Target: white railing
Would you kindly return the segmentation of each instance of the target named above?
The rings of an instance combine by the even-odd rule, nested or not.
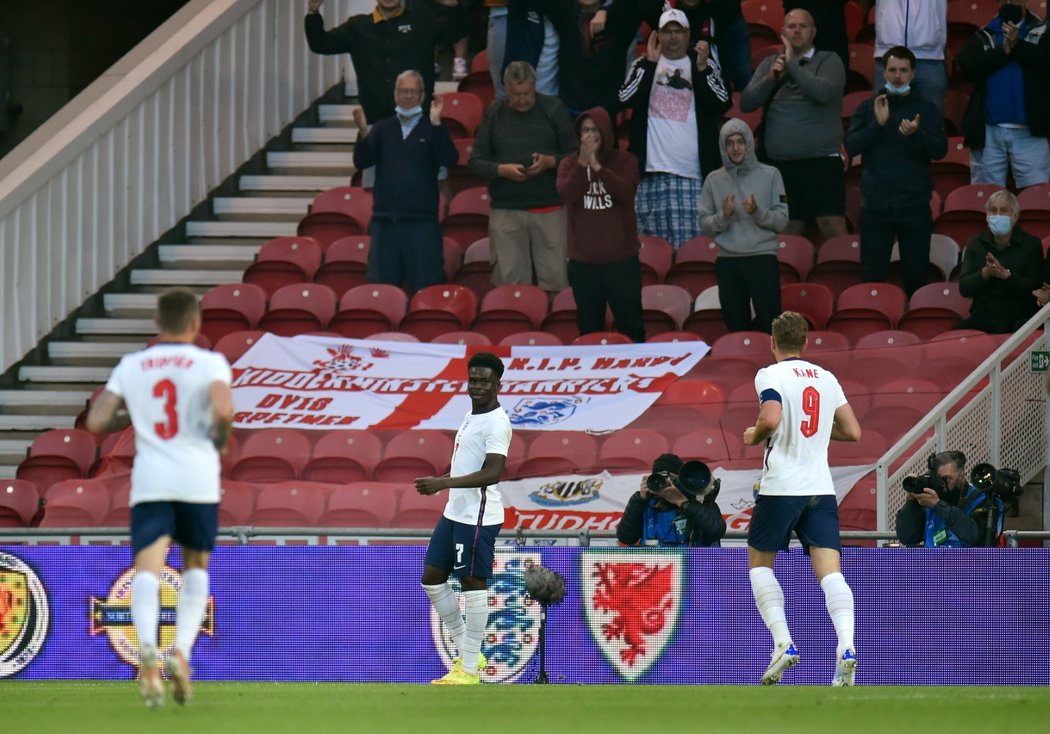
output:
[[[1047,442],[1050,413],[1047,409],[1048,374],[1030,369],[1030,350],[1048,350],[1048,339],[1044,330],[1050,318],[1050,305],[1041,310],[985,360],[929,412],[927,416],[893,445],[876,465],[877,527],[880,531],[894,528],[896,510],[906,501],[901,482],[905,476],[923,474],[927,468],[927,458],[931,453],[946,450],[962,450],[967,457],[967,471],[979,462],[989,462],[996,467],[1019,470],[1022,485],[1041,474],[1050,463],[1050,449]],[[1044,490],[1044,528],[1046,521],[1046,494]]]
[[[307,0],[192,0],[0,162],[0,368],[5,371],[143,250],[182,219],[213,190],[321,95],[353,70],[345,56],[322,57],[309,52],[302,27]],[[367,0],[329,0],[324,9],[330,25],[374,6]]]

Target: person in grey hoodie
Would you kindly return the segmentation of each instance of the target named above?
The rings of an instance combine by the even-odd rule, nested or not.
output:
[[[723,167],[709,174],[703,184],[700,203],[700,225],[703,233],[713,237],[720,249],[715,268],[723,317],[729,332],[755,329],[770,333],[772,321],[781,311],[779,265],[776,254],[779,244],[777,234],[786,228],[789,217],[787,198],[780,172],[775,167],[759,163],[755,154],[753,133],[746,122],[733,117],[722,126],[719,140]],[[751,318],[752,302],[755,310],[754,327]]]

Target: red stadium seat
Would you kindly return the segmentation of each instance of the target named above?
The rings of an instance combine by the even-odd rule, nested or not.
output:
[[[860,350],[865,349],[881,349],[886,347],[916,345],[923,341],[915,334],[906,330],[892,329],[876,331],[860,337],[854,345],[854,349]]]
[[[827,287],[834,293],[840,293],[848,287],[862,282],[862,268],[860,262],[860,245],[859,236],[852,234],[834,236],[823,243],[817,253],[816,263],[808,275],[807,282],[818,283]]]
[[[247,268],[243,277],[243,282],[258,285],[270,296],[282,286],[313,280],[322,260],[322,245],[313,237],[279,237],[270,240],[261,247],[254,263]]]
[[[0,527],[29,527],[40,507],[40,495],[36,485],[31,481],[19,479],[7,479],[0,482]]]
[[[338,239],[331,243],[324,253],[324,261],[314,276],[314,282],[330,287],[340,297],[350,289],[367,282],[367,265],[370,248],[371,238],[367,235],[355,235]]]
[[[831,441],[829,445],[828,457],[830,466],[843,466],[862,465],[875,463],[886,451],[889,447],[885,438],[875,430],[869,430],[865,428],[862,432],[861,440],[856,442],[838,441]]]
[[[272,295],[268,310],[259,322],[259,328],[283,336],[292,336],[308,332],[325,330],[335,313],[337,300],[334,292],[326,286],[313,283],[299,283],[282,287]]]
[[[639,253],[643,286],[662,283],[671,266],[674,253],[674,248],[664,239],[655,235],[640,234],[638,237],[640,246]]]
[[[410,430],[399,433],[388,441],[383,454],[383,459],[378,462],[373,472],[373,480],[387,482],[411,482],[416,478],[423,476],[440,476],[447,471],[450,464],[453,446],[452,438],[445,432],[433,430]]]
[[[476,95],[466,91],[449,93],[442,93],[438,95],[444,100],[442,119],[454,139],[474,138],[477,128],[481,121],[484,110],[483,101]]]
[[[378,460],[382,453],[382,442],[373,432],[354,430],[329,431],[319,439],[313,449],[309,460],[300,473],[304,480],[337,484],[369,479]]]
[[[649,471],[655,458],[669,451],[669,443],[662,433],[649,429],[627,429],[620,430],[612,434],[602,443],[598,457],[598,464],[603,470],[616,471]]]
[[[646,337],[646,343],[665,343],[703,341],[702,337],[698,334],[687,331],[669,331]]]
[[[491,346],[493,342],[486,334],[470,330],[463,331],[455,331],[437,335],[431,341],[431,343],[438,344],[452,344],[481,347]]]
[[[742,331],[730,333],[720,338],[712,345],[711,356],[716,357],[731,357],[756,358],[766,363],[771,359],[771,348],[770,335],[762,332],[752,331]]]
[[[966,318],[969,313],[971,299],[962,296],[957,281],[946,283],[932,283],[918,289],[911,297],[908,309],[901,318],[899,328],[912,332],[925,339],[952,329],[961,319]]]
[[[732,106],[725,116],[727,119],[738,118],[745,122],[753,132],[757,131],[762,119],[763,113],[762,108],[746,113],[740,109],[740,92],[734,91],[732,97]],[[778,45],[764,46],[752,52],[753,68],[757,68],[758,64],[769,55],[775,55],[782,52],[783,44]]]
[[[84,527],[101,526],[110,506],[110,494],[107,485],[101,480],[79,478],[64,480],[52,485],[45,494],[45,512],[39,527]]]
[[[328,328],[336,333],[349,338],[364,338],[377,332],[394,330],[398,328],[406,313],[408,305],[408,296],[397,286],[385,284],[364,284],[350,289],[340,298],[338,311],[330,322]]]
[[[679,456],[684,460],[699,459],[711,464],[728,460],[730,456],[721,428],[704,428],[690,431],[678,437],[673,444],[672,452]]]
[[[813,266],[815,249],[813,243],[805,237],[797,235],[790,235],[780,234],[778,238],[778,246],[777,255],[779,263],[782,284],[795,283],[806,280]]]
[[[551,303],[550,311],[543,321],[541,330],[555,335],[565,344],[570,344],[579,334],[577,322],[577,312],[572,288],[566,288],[555,295]]]
[[[442,516],[445,504],[444,497],[427,496],[417,493],[412,487],[402,492],[398,505],[397,512],[391,522],[391,526],[396,528],[423,529],[433,528]]]
[[[298,226],[298,235],[315,237],[323,246],[327,246],[340,238],[367,233],[372,214],[373,201],[371,191],[358,187],[349,186],[333,188],[322,192],[313,200],[308,215],[301,220]]]
[[[1050,184],[1040,184],[1027,187],[1018,194],[1018,201],[1021,210],[1020,225],[1026,231],[1042,239],[1050,236]]]
[[[262,337],[265,332],[256,330],[243,330],[230,333],[222,337],[215,345],[214,350],[224,355],[231,366]]]
[[[221,482],[221,498],[219,508],[219,525],[223,527],[247,525],[255,506],[255,499],[259,489],[251,484],[223,478]]]
[[[875,73],[874,54],[874,45],[862,43],[849,43],[849,66],[847,72],[847,87],[850,92],[866,91],[871,96],[873,87]],[[846,3],[846,7],[856,9],[859,17],[859,9],[852,3]]]
[[[255,329],[266,310],[267,293],[260,287],[250,284],[224,284],[215,287],[206,292],[201,299],[202,331],[216,345],[223,336],[238,331]]]
[[[572,345],[577,346],[619,344],[633,344],[633,340],[625,335],[618,332],[603,331],[593,332],[577,337],[572,341]]]
[[[459,156],[455,165],[447,167],[447,178],[445,183],[453,196],[458,193],[469,188],[474,188],[484,185],[484,181],[470,171],[469,162],[475,142],[474,137],[469,138],[454,138],[453,141]],[[444,214],[443,206],[440,214]]]
[[[854,342],[865,334],[884,329],[895,329],[904,311],[905,294],[899,287],[886,283],[864,283],[847,288],[839,296],[836,311],[827,323],[827,329],[843,333]]]
[[[563,342],[554,334],[542,331],[521,331],[509,335],[503,338],[499,342],[499,346],[564,346]]]
[[[452,279],[454,283],[466,286],[482,297],[493,287],[492,280],[492,267],[489,237],[482,237],[468,246],[464,254],[463,262]]]
[[[810,330],[807,336],[808,341],[805,349],[806,353],[846,351],[850,349],[850,344],[848,339],[843,335],[837,332],[822,330]]]
[[[683,243],[676,252],[674,264],[665,276],[665,283],[684,287],[695,299],[703,290],[717,284],[714,268],[719,249],[714,240],[705,236],[697,236]]]
[[[422,289],[412,296],[407,314],[400,324],[400,329],[424,341],[429,341],[439,334],[466,329],[473,322],[477,309],[477,296],[464,286],[444,284],[439,284]]]
[[[806,282],[784,284],[781,289],[781,306],[784,311],[795,311],[804,316],[812,329],[823,330],[833,312],[834,300],[834,295],[828,287],[819,283]]]
[[[123,479],[120,485],[116,487],[110,487],[110,507],[101,524],[110,527],[128,527],[130,523],[130,477]]]
[[[420,339],[411,334],[403,332],[377,332],[366,337],[367,340],[380,341],[405,342],[419,343]]]
[[[576,431],[542,431],[529,445],[527,457],[518,468],[519,476],[551,476],[587,472],[594,468],[597,460],[597,442],[592,435]]]
[[[495,99],[495,91],[492,80],[491,73],[487,70],[472,70],[467,77],[461,80],[458,84],[458,91],[472,93],[480,99],[483,105],[487,107]]]
[[[400,497],[407,491],[403,485],[368,482],[356,482],[334,487],[329,495],[326,509],[319,519],[318,524],[323,527],[392,528]]]
[[[974,184],[955,189],[944,200],[943,213],[934,221],[934,232],[948,236],[957,242],[964,243],[985,226],[986,214],[984,209],[987,197],[1003,187],[989,184]]]
[[[16,471],[16,478],[33,482],[41,493],[45,493],[48,487],[58,482],[87,476],[96,458],[97,446],[93,437],[89,432],[79,429],[52,429],[36,437],[30,447],[28,455],[19,465]]]
[[[463,190],[454,195],[449,204],[448,214],[441,222],[442,234],[458,242],[464,250],[472,243],[488,235],[488,221],[491,210],[491,203],[487,187],[476,187]]]
[[[692,309],[692,298],[688,291],[678,286],[663,284],[643,286],[641,296],[646,334],[650,335],[668,331],[681,331],[686,320]]]
[[[461,266],[465,249],[456,241],[448,237],[443,237],[442,242],[443,268],[443,277],[442,282],[452,282],[455,274]]]
[[[501,285],[487,292],[482,299],[480,309],[471,326],[472,330],[485,334],[493,343],[513,333],[538,329],[548,312],[548,298],[546,292],[534,285]]]
[[[316,527],[325,508],[328,494],[331,490],[330,485],[299,481],[287,481],[260,487],[249,524],[267,527]]]
[[[679,406],[688,408],[704,418],[709,423],[715,423],[721,417],[725,404],[725,394],[718,384],[712,381],[697,379],[679,378],[668,386],[654,403],[654,407]]]
[[[311,453],[310,440],[302,433],[294,429],[270,428],[252,432],[244,441],[241,447],[239,458],[232,468],[230,478],[236,481],[260,483],[271,483],[292,480],[299,476]]]
[[[105,437],[99,447],[99,457],[90,472],[91,477],[102,477],[130,473],[135,455],[135,428],[129,427],[121,431],[112,433]]]
[[[707,343],[712,344],[728,332],[721,310],[717,284],[707,288],[696,297],[692,313],[687,317],[683,327],[685,331],[697,334]]]
[[[752,384],[757,368],[774,363],[771,351],[767,351],[765,356],[758,352],[746,355],[745,357],[737,356],[719,357],[708,354],[686,374],[689,379],[707,380],[716,384],[724,391],[728,391],[743,383]]]

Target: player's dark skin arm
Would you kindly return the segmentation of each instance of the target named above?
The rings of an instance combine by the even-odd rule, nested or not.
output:
[[[444,489],[453,488],[474,488],[485,487],[497,483],[502,475],[506,460],[506,456],[488,453],[482,468],[478,471],[456,477],[446,475],[439,477],[423,477],[415,479],[415,485],[417,492],[423,495],[432,495]]]
[[[87,430],[96,434],[102,434],[125,429],[131,425],[131,420],[122,398],[105,389],[93,403],[90,407],[86,421]]]

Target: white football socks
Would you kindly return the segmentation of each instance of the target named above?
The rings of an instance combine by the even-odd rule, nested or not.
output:
[[[139,642],[140,650],[147,649],[156,650],[157,644],[160,602],[159,590],[160,584],[159,579],[154,573],[138,570],[135,575],[132,584],[131,616]]]
[[[206,611],[209,592],[209,573],[203,569],[191,569],[183,572],[182,579],[182,587],[177,604],[176,611],[175,648],[184,654],[187,663],[190,658],[191,652]]]
[[[458,599],[447,582],[437,585],[422,585],[453,641],[457,652],[462,658],[465,632],[466,628]]]
[[[484,639],[488,618],[488,594],[487,589],[464,592],[466,625],[466,630],[461,651],[462,668],[467,673],[475,675],[478,671],[478,656]]]
[[[837,658],[841,658],[843,651],[854,648],[854,597],[851,589],[840,572],[827,574],[820,583],[825,595],[827,610],[832,622],[838,638]]]
[[[792,638],[786,621],[785,610],[785,599],[782,589],[771,568],[765,567],[756,567],[749,570],[749,577],[755,602],[765,624],[771,633],[776,647],[786,647],[792,643]]]

